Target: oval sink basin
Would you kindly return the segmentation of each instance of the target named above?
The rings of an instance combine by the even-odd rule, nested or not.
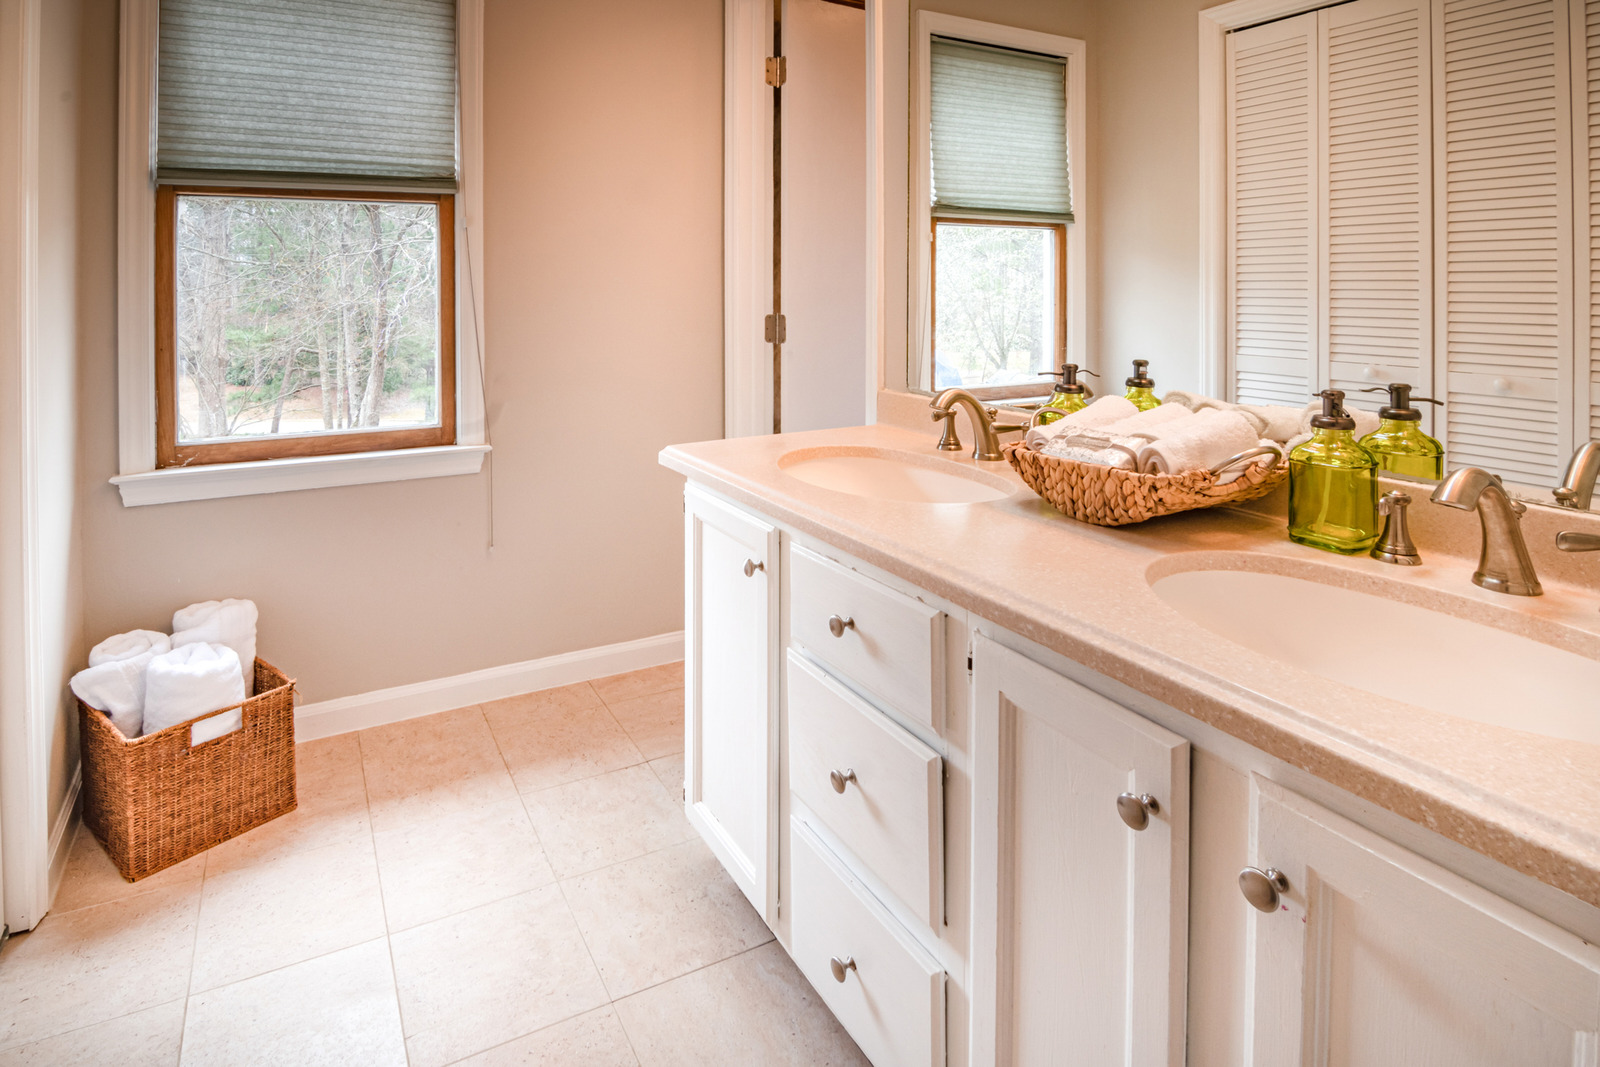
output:
[[[1154,593],[1184,616],[1217,634],[1264,655],[1343,684],[1453,716],[1588,743],[1600,743],[1600,662],[1497,628],[1385,597],[1286,575],[1226,570],[1195,570],[1168,575],[1151,582]]]
[[[842,448],[802,449],[779,458],[779,466],[785,473],[814,486],[865,498],[932,504],[969,504],[1000,500],[1012,494],[1016,489],[1000,478],[968,470],[945,460],[886,449]]]

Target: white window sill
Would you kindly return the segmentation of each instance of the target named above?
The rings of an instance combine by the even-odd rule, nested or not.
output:
[[[110,481],[119,488],[123,503],[126,507],[363,484],[473,474],[480,470],[489,445],[455,445],[438,447],[168,468],[113,477]]]

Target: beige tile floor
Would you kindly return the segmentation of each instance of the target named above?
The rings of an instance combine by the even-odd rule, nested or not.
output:
[[[682,812],[682,665],[669,665],[474,706],[298,746],[298,810],[139,884],[124,883],[89,832],[79,833],[53,910],[35,930],[0,948],[0,1064],[77,1065],[477,1065],[854,1065],[866,1062],[690,827]]]

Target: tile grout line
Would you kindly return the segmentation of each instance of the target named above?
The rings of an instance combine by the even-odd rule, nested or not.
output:
[[[383,915],[383,938],[391,969],[391,987],[394,994],[396,1010],[401,1025],[402,1050],[408,1065],[411,1061],[409,1042],[404,1019],[404,1008],[398,990],[398,977],[392,940],[393,935],[388,925],[387,907],[381,861],[378,855],[365,762],[364,747],[361,742],[361,731],[356,731],[357,756],[363,783],[363,798],[367,809],[368,829],[373,850],[374,864],[378,879],[380,909]]]

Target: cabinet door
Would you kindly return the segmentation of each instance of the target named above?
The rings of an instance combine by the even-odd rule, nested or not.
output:
[[[974,885],[973,1063],[1027,1066],[1035,1064],[1158,1065],[1184,1062],[1188,827],[1188,742],[1086,688],[980,636],[974,651],[974,872],[989,872]],[[1155,798],[1142,830],[1134,830],[1119,814],[1118,797],[1124,793]]]
[[[1395,1064],[1409,1067],[1588,1066],[1600,1059],[1600,950],[1269,781],[1257,778],[1256,786],[1254,861],[1258,869],[1277,868],[1289,885],[1272,913],[1254,912],[1247,989],[1254,992],[1248,1024],[1252,1064],[1260,1067],[1297,1063],[1322,1067]]]
[[[776,916],[777,810],[776,658],[778,545],[776,528],[691,486],[686,491],[685,756],[686,808],[689,819],[763,918],[771,923]]]

